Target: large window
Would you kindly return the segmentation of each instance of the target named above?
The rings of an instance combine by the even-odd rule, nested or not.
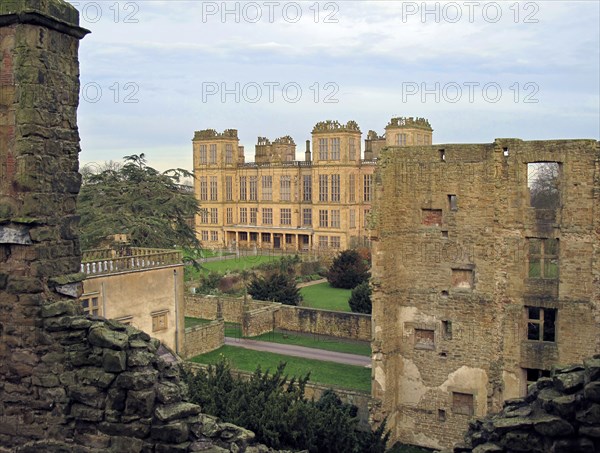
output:
[[[555,309],[536,307],[526,307],[527,327],[527,339],[529,340],[543,342],[556,342],[556,318],[557,310]]]
[[[207,201],[208,199],[208,180],[206,176],[201,176],[200,179],[200,200],[203,201]]]
[[[247,177],[243,176],[239,178],[240,184],[240,201],[246,201],[247,199]]]
[[[283,201],[290,201],[291,199],[291,176],[281,176],[280,181],[280,200]]]
[[[308,208],[304,208],[306,209],[303,209],[303,226],[312,226],[312,209]]]
[[[250,224],[253,225],[257,225],[258,208],[250,208]]]
[[[272,225],[273,221],[273,213],[272,208],[263,208],[262,213],[262,221],[263,225]]]
[[[199,163],[202,164],[207,164],[207,146],[205,145],[200,145],[199,156]]]
[[[310,202],[312,201],[312,176],[310,175],[304,175],[303,178],[303,201]]]
[[[226,223],[229,225],[233,224],[233,208],[226,208]]]
[[[319,210],[319,226],[323,228],[327,228],[328,226],[328,210]]]
[[[334,228],[340,228],[340,210],[331,210],[331,227]]]
[[[213,201],[217,201],[218,199],[218,184],[217,177],[215,176],[211,176],[210,179],[210,200]]]
[[[239,220],[240,224],[245,225],[247,224],[248,220],[248,213],[247,208],[240,208],[240,218]]]
[[[348,186],[348,201],[351,202],[355,202],[356,200],[356,175],[352,174],[349,175]]]
[[[280,222],[282,226],[292,225],[291,224],[291,209],[287,208],[282,208],[280,211]]]
[[[218,242],[218,232],[216,231],[211,231],[211,241],[214,242]]]
[[[353,209],[352,208],[349,212],[349,228],[353,229],[356,228],[356,211]]]
[[[537,209],[554,210],[560,206],[560,164],[557,162],[536,162],[527,164],[527,183],[530,195],[530,206]]]
[[[370,174],[368,175],[363,175],[363,182],[364,182],[363,186],[364,188],[363,201],[367,202],[371,202],[372,200],[372,175]]]
[[[354,161],[352,160],[356,160],[356,144],[355,139],[351,137],[350,139],[349,137],[349,160]]]
[[[559,263],[558,258],[558,239],[550,239],[528,238],[528,266],[529,264],[528,274],[529,278],[552,279],[557,279]]]
[[[232,201],[233,199],[233,177],[231,176],[226,176],[225,180],[226,200],[227,201]]]
[[[262,200],[265,201],[272,201],[272,176],[263,176],[262,179]]]
[[[323,138],[322,138],[320,139],[319,140],[319,159],[322,160],[327,160],[328,158],[328,146],[327,139]]]
[[[340,236],[331,236],[330,239],[330,247],[335,249],[339,249],[341,246]]]
[[[340,138],[332,138],[331,141],[331,159],[334,160],[339,160],[340,158]]]
[[[209,158],[209,163],[212,164],[216,164],[217,162],[217,145],[215,144],[211,144],[209,150],[210,151]]]
[[[218,224],[218,208],[211,208],[210,211],[210,216],[211,224]]]
[[[319,175],[319,201],[324,202],[322,201],[327,202],[328,200],[328,175]]]
[[[226,144],[225,161],[226,164],[231,164],[233,161],[233,148],[231,144]]]
[[[328,248],[328,236],[319,236],[318,239],[319,248],[321,249],[325,249]]]
[[[407,144],[407,134],[403,133],[398,133],[400,134],[396,134],[395,139],[396,145],[399,146],[406,146]]]
[[[208,215],[209,217],[208,209],[206,208],[201,208],[199,212],[200,222],[201,223],[205,224],[208,223]]]
[[[258,197],[257,176],[250,176],[249,182],[250,190],[250,201],[258,201]]]
[[[331,201],[334,202],[339,202],[340,200],[340,176],[341,175],[337,174],[335,175],[331,175]]]

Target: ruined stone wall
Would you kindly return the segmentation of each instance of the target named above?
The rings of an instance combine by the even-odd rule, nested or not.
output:
[[[205,325],[200,325],[188,328],[185,329],[185,344],[183,356],[185,358],[189,358],[212,351],[221,347],[224,343],[224,321],[220,319]]]
[[[436,448],[447,447],[459,440],[470,416],[500,410],[503,400],[524,395],[527,369],[548,371],[553,364],[576,362],[599,351],[600,326],[598,288],[599,209],[600,201],[599,169],[600,153],[596,140],[571,140],[524,142],[513,138],[480,145],[444,145],[389,149],[383,152],[377,179],[376,233],[373,255],[373,313],[374,329],[373,396],[382,400],[382,415],[388,415],[395,440]],[[542,213],[529,206],[528,162],[559,162],[561,209]],[[529,238],[559,239],[558,279],[535,279],[528,276]],[[557,310],[555,341],[532,341],[527,338],[526,306]]]

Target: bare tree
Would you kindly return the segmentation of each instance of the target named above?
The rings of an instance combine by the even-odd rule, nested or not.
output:
[[[534,163],[528,165],[528,176],[530,195],[530,203],[532,207],[539,209],[557,209],[560,204],[560,193],[559,189],[560,171],[558,163],[552,162],[548,163]]]

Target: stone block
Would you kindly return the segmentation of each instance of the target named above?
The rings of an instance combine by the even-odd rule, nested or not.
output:
[[[124,350],[128,345],[128,338],[126,334],[101,326],[99,327],[92,327],[89,332],[88,336],[88,340],[92,345],[96,346],[118,350]]]
[[[127,395],[125,414],[135,414],[144,417],[152,416],[156,393],[153,389],[149,390],[142,390],[140,391],[130,390]]]
[[[201,410],[199,405],[185,402],[181,402],[167,405],[158,405],[155,410],[155,415],[157,419],[163,422],[167,422],[192,416],[198,415]]]
[[[116,373],[124,371],[127,369],[126,363],[127,359],[127,353],[124,351],[118,351],[105,349],[103,355],[103,360],[102,365],[104,370],[108,372],[112,372]]]
[[[188,424],[181,422],[177,422],[169,424],[160,426],[154,425],[151,430],[151,435],[152,439],[175,444],[184,442],[188,439],[189,431]]]

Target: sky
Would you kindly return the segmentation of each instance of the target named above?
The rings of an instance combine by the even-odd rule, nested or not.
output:
[[[128,1],[70,1],[80,12],[80,24],[93,32],[80,42],[81,89],[78,116],[82,148],[81,165],[92,165],[144,152],[150,165],[160,170],[177,167],[192,170],[192,138],[196,129],[236,129],[248,161],[254,160],[254,146],[259,136],[274,139],[288,134],[297,143],[297,157],[303,160],[304,144],[316,123],[323,120],[357,121],[365,138],[370,129],[382,134],[391,117],[408,116],[428,118],[434,130],[433,143],[490,143],[496,138],[514,137],[529,140],[600,137],[600,1],[501,1],[497,2],[315,1]]]

